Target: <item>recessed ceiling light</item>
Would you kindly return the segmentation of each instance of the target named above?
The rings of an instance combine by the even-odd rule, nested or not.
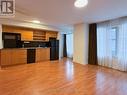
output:
[[[31,22],[39,24],[41,22],[37,20],[34,20]]]
[[[88,4],[88,0],[76,0],[74,4],[76,6],[74,7],[80,8],[84,7]]]

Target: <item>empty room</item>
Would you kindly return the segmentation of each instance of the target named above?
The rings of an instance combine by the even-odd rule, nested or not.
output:
[[[127,0],[0,0],[0,95],[127,95],[127,10]]]

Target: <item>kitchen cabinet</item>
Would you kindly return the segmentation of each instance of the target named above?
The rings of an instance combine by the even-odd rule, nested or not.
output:
[[[4,26],[3,24],[2,29],[3,32],[16,33],[20,33],[21,35],[21,40],[24,41],[32,41],[33,39],[33,30],[19,27],[11,26]]]
[[[46,42],[47,40],[48,42],[50,37],[58,39],[57,38],[58,33],[56,32],[46,32]]]
[[[1,66],[7,66],[14,65],[23,64],[27,63],[27,50],[25,49],[4,49],[2,50],[1,51]]]
[[[1,49],[0,52],[0,63],[2,67],[7,66],[17,65],[22,64],[27,64],[32,62],[33,63],[38,62],[49,61],[50,59],[50,48],[35,48],[34,51],[36,53],[32,53],[31,51],[31,49],[27,48],[18,48],[20,49],[16,48],[18,49],[14,48],[16,49]],[[34,59],[36,61],[31,61]],[[32,57],[30,57],[31,55],[32,54]],[[30,49],[30,53],[29,51]]]
[[[11,65],[12,63],[11,61],[12,59],[11,59],[12,54],[11,54],[11,50],[1,50],[1,66]],[[11,54],[11,55],[10,54]]]
[[[46,61],[50,60],[50,48],[37,48],[36,51],[36,62]]]
[[[37,30],[33,32],[33,40],[38,41],[45,41],[46,39],[46,32],[44,31],[40,31],[38,30],[37,32]]]
[[[49,41],[49,39],[50,37],[55,38],[57,38],[58,32],[56,31],[52,31],[48,30],[50,31],[46,30],[36,29],[21,27],[15,26],[2,25],[2,31],[5,32],[16,33],[20,33],[21,35],[21,40],[24,41]]]
[[[21,32],[21,40],[24,41],[33,41],[33,32],[29,31],[23,31],[25,32]]]

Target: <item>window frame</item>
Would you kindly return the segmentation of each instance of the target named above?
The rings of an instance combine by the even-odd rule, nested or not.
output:
[[[116,38],[117,39],[112,39],[110,40],[115,40],[115,54],[112,53],[112,57],[117,58],[118,52],[118,36],[119,30],[118,26],[115,26],[110,29],[115,29],[116,34],[115,32],[116,36],[115,34]]]

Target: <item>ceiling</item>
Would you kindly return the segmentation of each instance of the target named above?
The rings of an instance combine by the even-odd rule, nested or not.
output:
[[[116,18],[118,17],[127,16],[127,10],[126,12],[127,6],[127,0],[88,0],[89,2],[87,6],[83,8],[79,8],[79,9],[74,7],[74,4],[75,0],[15,0],[16,2],[16,17],[13,19],[18,20],[30,21],[33,20],[40,20],[42,24],[55,25],[70,25],[78,23],[87,22],[85,23],[90,23],[102,21]]]

